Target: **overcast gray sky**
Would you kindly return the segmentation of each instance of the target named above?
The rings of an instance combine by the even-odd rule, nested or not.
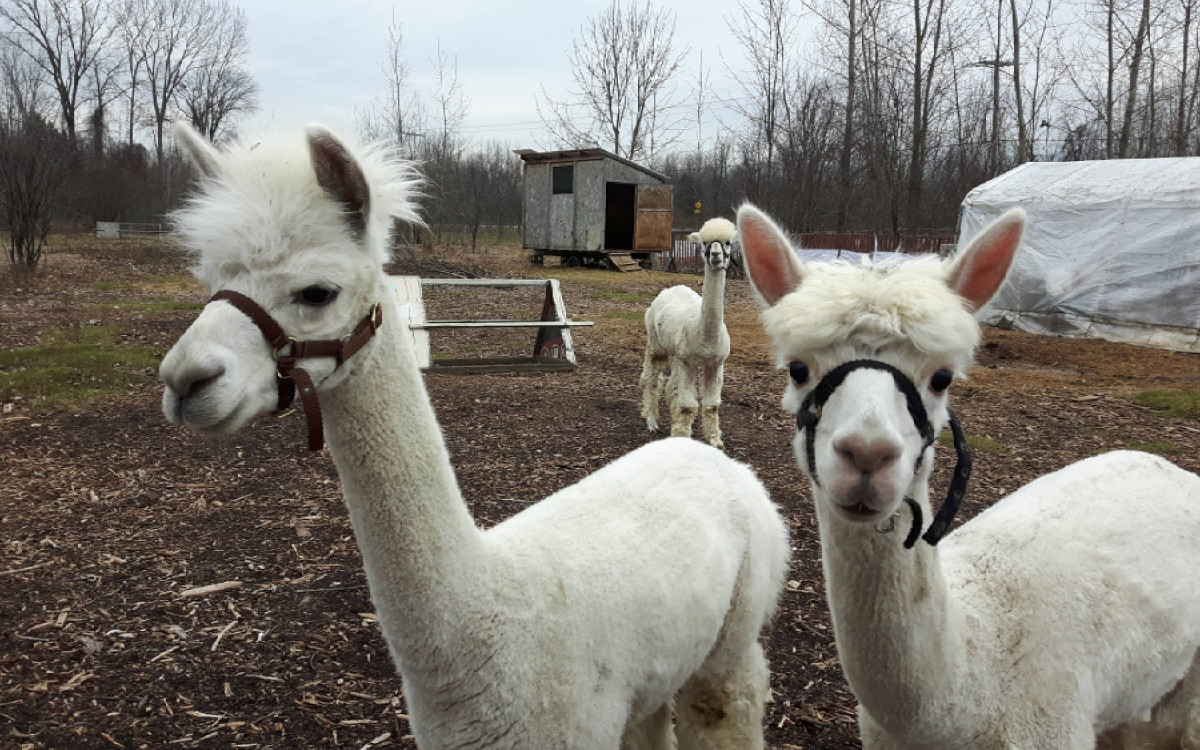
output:
[[[553,96],[564,97],[572,83],[566,59],[572,38],[588,17],[605,8],[607,0],[403,0],[364,0],[352,3],[332,3],[327,0],[244,0],[252,43],[251,68],[261,88],[261,109],[250,125],[269,123],[285,126],[317,120],[346,131],[354,127],[355,108],[366,108],[383,88],[384,78],[380,68],[386,49],[387,28],[393,16],[402,24],[406,53],[418,85],[428,85],[439,38],[444,52],[457,57],[459,75],[471,106],[462,132],[480,140],[495,138],[510,142],[515,147],[541,147],[551,145],[540,123],[534,101],[543,87]],[[740,65],[742,52],[731,41],[724,16],[736,11],[736,3],[711,0],[659,0],[657,5],[676,13],[676,47],[691,47],[679,83],[683,92],[692,90],[701,51],[716,93],[726,97],[736,94],[720,56]],[[715,101],[703,133],[706,140],[717,130],[717,117],[731,122],[731,114]],[[694,121],[686,141],[694,144]]]

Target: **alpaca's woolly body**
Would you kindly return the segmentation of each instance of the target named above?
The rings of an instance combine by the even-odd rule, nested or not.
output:
[[[1101,732],[1117,740],[1131,726],[1179,746],[1183,735],[1200,748],[1200,556],[1200,478],[1147,453],[1117,452],[1087,459],[1032,482],[951,533],[936,548],[918,540],[913,550],[900,545],[914,517],[901,502],[893,534],[877,533],[876,524],[849,519],[830,494],[830,471],[814,490],[830,608],[843,670],[859,702],[864,748],[1058,748],[1092,750]],[[929,375],[940,367],[963,372],[980,337],[966,301],[946,285],[954,268],[931,258],[885,269],[794,262],[790,249],[779,251],[778,263],[760,262],[746,231],[787,241],[759,212],[747,207],[738,217],[750,268],[797,280],[798,286],[776,298],[763,316],[780,364],[804,362],[813,374],[804,384],[789,383],[783,406],[793,413],[824,373],[844,362],[861,358],[885,360],[917,382],[937,432],[947,423],[946,398],[923,389]],[[839,419],[850,418],[870,394],[850,385],[827,401],[816,435],[817,454],[839,434]],[[901,414],[895,424],[916,433],[898,390],[893,395],[889,376],[862,376],[858,388],[876,383],[889,394],[871,402]],[[927,493],[933,452],[930,448],[909,490],[921,507],[926,528],[933,512]],[[797,432],[794,445],[799,463],[807,470],[804,432]],[[879,410],[862,424],[886,425],[887,414]],[[751,273],[756,285],[771,284]]]
[[[1144,720],[1189,670],[1200,642],[1200,524],[1200,479],[1152,455],[1119,451],[1088,459],[1032,482],[949,535],[934,549],[922,543],[905,551],[893,536],[848,527],[817,504],[829,598],[843,669],[862,705],[863,739],[866,748],[1093,748],[1098,732]],[[1174,727],[1200,733],[1200,690],[1183,697],[1193,714]],[[904,512],[896,525],[905,530],[911,516]],[[1161,490],[1148,496],[1147,485]]]
[[[671,416],[672,435],[690,436],[698,405],[702,412],[702,425],[705,437],[713,446],[722,447],[718,416],[723,380],[723,365],[730,352],[730,340],[723,318],[725,278],[729,255],[729,243],[733,240],[735,229],[731,221],[719,218],[710,220],[689,239],[701,244],[705,259],[702,295],[685,286],[670,287],[660,292],[645,313],[647,339],[640,385],[643,394],[641,413],[651,431],[656,430],[660,395],[665,384]],[[695,384],[700,379],[700,403],[696,401]],[[719,254],[719,260],[712,259],[713,254]]]
[[[386,247],[386,225],[372,221],[362,242],[355,242],[327,203],[311,171],[291,169],[308,154],[291,151],[279,169],[264,165],[265,190],[238,196],[259,205],[223,207],[232,192],[221,175],[206,181],[179,219],[208,284],[252,294],[287,329],[306,327],[305,337],[336,338],[375,301],[383,302],[383,324],[373,340],[338,370],[312,359],[330,447],[385,638],[402,677],[412,727],[420,748],[674,748],[670,704],[677,695],[679,734],[685,748],[741,748],[762,742],[761,709],[769,677],[757,636],[776,606],[789,559],[786,527],[750,469],[699,443],[675,438],[649,444],[486,531],[478,530],[467,511],[423,382],[403,316],[372,249]],[[269,347],[245,317],[225,303],[210,304],[163,362],[164,407],[172,418],[212,432],[238,428],[244,407],[185,405],[181,395],[200,382],[191,398],[234,398],[220,380],[237,375],[237,392],[261,413],[273,405],[274,369]],[[322,310],[294,309],[292,291],[318,281],[340,288],[337,301]],[[243,254],[260,256],[260,237],[279,237],[274,266],[242,263]],[[330,220],[314,248],[287,227]],[[245,150],[222,156],[222,168],[241,175]],[[290,191],[306,197],[281,209],[271,197]],[[209,227],[203,217],[224,215],[238,223]],[[389,207],[394,215],[412,214],[404,200]],[[389,173],[407,184],[408,172],[393,164]],[[373,193],[395,188],[370,182]],[[257,226],[264,215],[276,228]]]

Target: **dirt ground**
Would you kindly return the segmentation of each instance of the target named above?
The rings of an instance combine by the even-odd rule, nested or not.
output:
[[[130,373],[123,395],[52,411],[0,391],[0,488],[0,748],[271,747],[412,747],[401,688],[380,635],[328,454],[305,453],[302,418],[265,419],[227,440],[204,440],[164,422],[152,368]],[[404,259],[397,271],[560,277],[569,314],[596,327],[574,329],[579,368],[568,374],[429,375],[428,386],[466,496],[479,525],[490,526],[653,438],[637,417],[643,310],[658,289],[681,282],[699,288],[699,277],[528,267],[519,253],[494,250],[471,256],[449,251]],[[1200,421],[1160,417],[1128,396],[1149,389],[1197,389],[1200,357],[1099,342],[1044,338],[991,330],[969,381],[953,385],[952,402],[968,434],[984,440],[962,515],[969,518],[1028,480],[1092,454],[1129,445],[1154,446],[1188,470],[1200,471]],[[840,670],[825,600],[812,502],[789,448],[793,425],[777,405],[786,377],[773,369],[747,282],[732,280],[726,314],[735,348],[727,367],[722,418],[728,454],[755,467],[790,524],[795,555],[781,611],[766,640],[774,697],[767,710],[768,740],[774,748],[856,748],[855,703]],[[0,344],[6,349],[34,346],[49,328],[114,325],[123,340],[165,351],[194,317],[205,294],[185,279],[186,259],[159,245],[91,242],[60,246],[35,281],[0,276]],[[490,295],[429,295],[434,316],[521,317],[537,311],[538,299],[499,291]],[[531,349],[531,332],[438,338],[435,350],[460,356]],[[122,301],[166,297],[193,305],[145,307],[133,313]],[[940,449],[934,493],[946,487],[953,457]],[[228,582],[234,587],[204,595],[188,590]]]

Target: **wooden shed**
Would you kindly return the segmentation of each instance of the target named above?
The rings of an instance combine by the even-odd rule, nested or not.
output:
[[[602,263],[619,270],[640,270],[639,262],[649,265],[651,253],[670,250],[671,246],[672,207],[672,187],[667,176],[600,148],[585,148],[559,151],[540,152],[524,149],[515,152],[524,162],[523,247],[532,251],[531,260],[540,265],[548,255],[561,257],[563,265],[574,266]]]

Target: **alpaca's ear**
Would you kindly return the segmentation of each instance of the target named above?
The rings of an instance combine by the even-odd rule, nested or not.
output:
[[[737,226],[747,270],[753,286],[767,305],[774,305],[779,299],[798,288],[803,278],[803,267],[785,234],[766,215],[750,204],[745,204],[738,211]]]
[[[966,301],[968,310],[974,313],[984,307],[999,290],[1006,277],[1026,226],[1026,215],[1024,209],[1016,208],[1008,211],[990,224],[964,248],[960,251],[950,263],[947,276],[947,285]]]
[[[314,125],[307,129],[311,158],[318,182],[329,197],[344,207],[346,221],[355,234],[361,236],[365,231],[369,212],[370,194],[366,179],[356,159],[334,134],[322,126]]]
[[[688,235],[688,240],[693,243],[702,244],[700,234],[699,232],[693,232]]]
[[[176,120],[173,125],[174,132],[178,142],[203,177],[213,178],[219,175],[220,156],[217,151],[205,137],[195,131],[186,121]]]

